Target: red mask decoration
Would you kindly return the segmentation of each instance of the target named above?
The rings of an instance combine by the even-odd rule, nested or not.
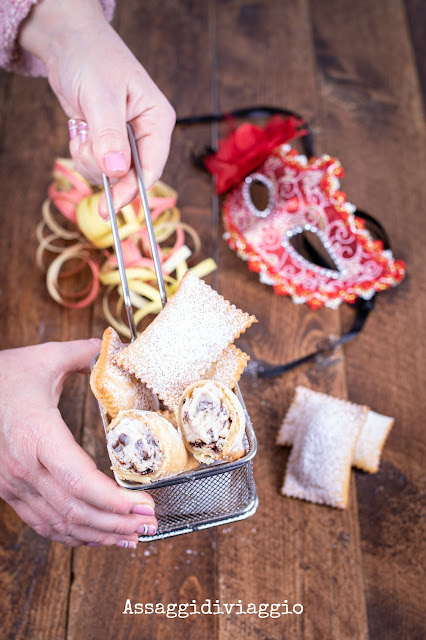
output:
[[[220,144],[218,153],[205,159],[206,166],[217,178],[218,192],[234,187],[224,202],[225,237],[231,249],[248,262],[249,269],[259,273],[261,282],[272,285],[278,295],[291,295],[295,303],[307,303],[314,309],[324,305],[335,308],[343,301],[352,303],[359,297],[369,300],[375,293],[400,283],[405,274],[405,263],[394,259],[390,250],[385,250],[380,240],[375,240],[366,229],[364,220],[354,215],[356,207],[347,202],[345,194],[339,190],[339,178],[343,177],[343,169],[338,160],[326,155],[308,160],[282,142],[305,133],[298,119],[275,116],[264,129],[248,124],[242,125]],[[291,243],[291,238],[306,231],[315,234],[335,264],[335,269],[326,268],[312,262],[300,254]],[[268,204],[262,209],[256,208],[250,193],[254,182],[261,182],[268,191]]]

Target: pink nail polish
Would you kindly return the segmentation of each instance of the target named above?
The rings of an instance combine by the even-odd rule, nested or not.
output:
[[[90,542],[86,543],[86,546],[95,547],[99,547],[103,546],[99,543],[93,542]]]
[[[135,506],[132,510],[132,514],[145,515],[154,516],[155,512],[153,508],[148,505],[140,504]]]
[[[105,166],[108,171],[113,172],[118,171],[122,171],[126,169],[126,162],[124,154],[121,152],[110,152],[104,156]]]
[[[137,543],[132,541],[124,540],[119,540],[116,544],[117,547],[125,548],[134,549],[137,547]]]
[[[147,524],[144,524],[137,528],[136,533],[143,536],[152,535],[155,533],[155,528]]]

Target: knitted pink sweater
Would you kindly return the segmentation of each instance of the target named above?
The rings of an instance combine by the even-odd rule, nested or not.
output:
[[[10,71],[13,71],[24,75],[39,76],[47,76],[46,69],[42,61],[20,47],[17,41],[20,26],[38,0],[0,0],[0,65]],[[115,5],[115,0],[99,0],[103,7],[106,18],[110,21],[112,18]]]

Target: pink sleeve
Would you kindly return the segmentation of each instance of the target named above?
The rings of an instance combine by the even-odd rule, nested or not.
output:
[[[42,61],[20,47],[17,40],[20,26],[38,0],[0,0],[0,66],[7,70],[25,75],[38,76],[47,76],[47,72],[45,66]],[[106,18],[110,21],[113,15],[115,4],[115,0],[99,0],[102,5]]]

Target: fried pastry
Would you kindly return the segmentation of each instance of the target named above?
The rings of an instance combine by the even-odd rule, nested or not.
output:
[[[236,460],[242,457],[245,453],[242,441],[245,430],[245,417],[243,408],[236,395],[228,388],[214,380],[200,380],[189,385],[181,396],[176,413],[179,427],[187,449],[201,462],[209,464],[219,460]]]
[[[341,409],[346,406],[348,413],[352,411],[351,407],[358,406],[361,410],[366,408],[346,401],[335,398],[326,394],[314,391],[306,387],[299,385],[296,389],[295,396],[280,428],[277,438],[277,445],[292,446],[297,432],[306,423],[313,420],[321,412],[325,412],[333,422],[334,407]],[[379,468],[380,458],[384,444],[394,422],[393,418],[377,413],[367,408],[367,414],[363,410],[360,414],[361,428],[352,461],[353,466],[370,473],[376,473]]]
[[[174,428],[178,429],[178,426],[176,416],[174,412],[169,410],[157,410],[156,413],[166,419]]]
[[[288,496],[340,508],[347,506],[351,467],[357,441],[369,410],[367,406],[361,406],[331,397],[325,394],[314,392],[306,388],[298,389],[295,405],[299,412],[299,420],[293,435],[293,447],[288,461],[282,493]],[[297,410],[293,406],[293,419]]]
[[[107,433],[107,446],[113,470],[120,479],[146,484],[158,479],[194,469],[200,465],[186,449],[179,431],[163,417],[157,413],[147,411],[129,410],[120,412],[118,416],[110,423]]]
[[[211,379],[219,382],[230,389],[234,389],[240,378],[250,358],[247,354],[238,349],[235,345],[231,344],[222,352],[219,358],[204,375],[202,379]]]
[[[155,411],[159,406],[159,401],[155,394],[129,372],[124,371],[113,362],[113,358],[124,346],[115,330],[110,327],[104,331],[100,354],[91,374],[90,381],[91,389],[101,405],[103,410],[114,419],[121,410],[135,409]]]
[[[370,410],[362,427],[360,435],[357,442],[352,462],[353,466],[370,473],[376,473],[379,467],[382,450],[388,435],[394,423],[394,418],[380,414]]]
[[[133,374],[155,392],[170,409],[176,409],[180,397],[187,386],[193,382],[202,378],[231,343],[257,319],[245,313],[226,300],[189,270],[183,277],[176,293],[163,310],[136,340],[119,352],[115,357],[114,362],[127,371]]]

